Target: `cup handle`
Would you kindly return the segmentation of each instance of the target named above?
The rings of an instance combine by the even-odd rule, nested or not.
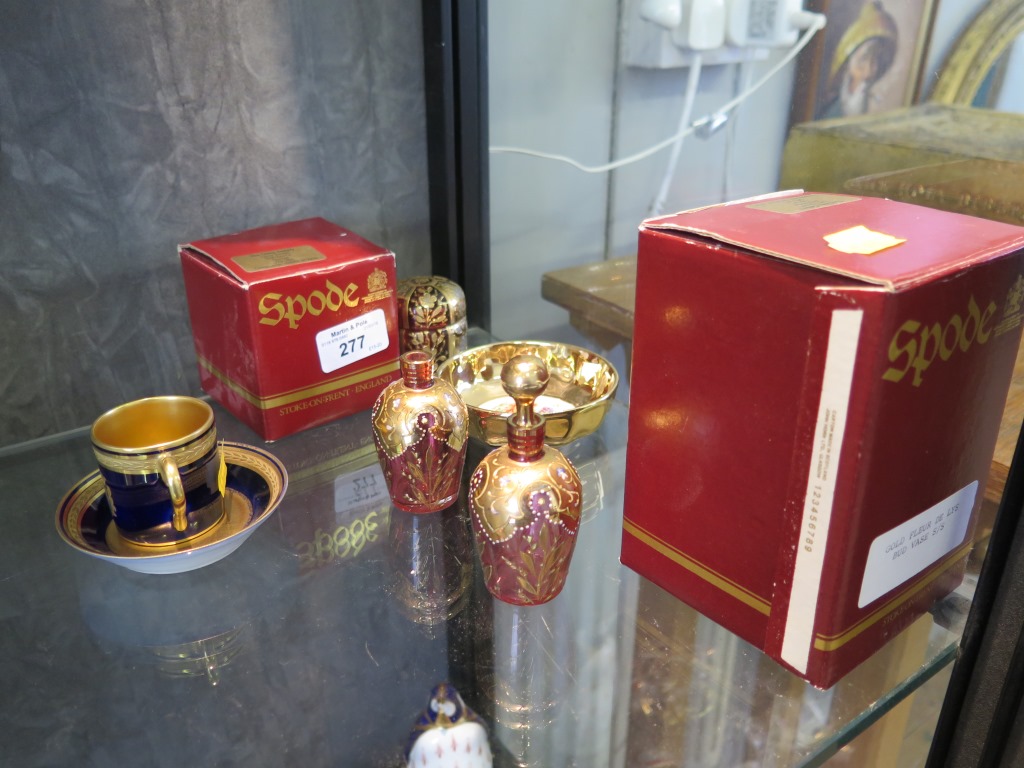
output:
[[[188,525],[186,513],[186,506],[185,495],[178,467],[172,458],[168,455],[162,455],[157,458],[160,476],[170,493],[173,508],[172,525],[175,531],[182,532],[186,530]]]

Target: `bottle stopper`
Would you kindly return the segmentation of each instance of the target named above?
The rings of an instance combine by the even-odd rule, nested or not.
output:
[[[503,366],[501,376],[504,391],[515,401],[515,412],[507,418],[507,436],[510,455],[515,459],[528,460],[537,456],[543,451],[545,432],[545,418],[536,412],[535,401],[547,387],[549,380],[549,372],[544,362],[534,355],[516,355]]]

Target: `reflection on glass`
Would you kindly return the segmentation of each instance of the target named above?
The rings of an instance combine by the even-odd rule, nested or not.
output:
[[[599,432],[569,444],[561,449],[563,454],[575,467],[583,487],[581,515],[580,524],[585,524],[595,517],[604,504],[605,492],[602,476],[602,469],[607,463],[607,448]]]
[[[461,499],[457,503],[441,511],[427,514],[413,514],[391,507],[388,537],[388,558],[392,574],[392,588],[403,614],[413,622],[429,627],[434,627],[453,617],[465,607],[469,594],[469,586],[473,571],[472,546],[464,503]]]
[[[79,603],[84,621],[106,650],[130,663],[140,662],[169,677],[205,677],[211,685],[218,685],[225,667],[236,662],[251,644],[251,625],[253,614],[248,601],[238,596],[239,583],[234,577],[236,572],[216,564],[205,569],[155,577],[90,563],[81,566],[79,583]]]
[[[493,605],[493,620],[495,729],[498,737],[516,758],[519,765],[543,765],[545,754],[542,745],[558,720],[564,720],[567,715],[565,697],[572,692],[575,675],[575,652],[573,631],[565,622],[566,616],[560,599],[540,606],[524,607],[495,601]]]
[[[154,646],[150,651],[155,660],[157,671],[169,677],[191,677],[206,676],[211,685],[217,685],[220,681],[222,669],[232,663],[235,659],[248,645],[247,624],[235,628],[214,636],[193,642],[169,646]]]
[[[387,528],[390,503],[383,474],[373,455],[364,451],[353,459],[345,456],[341,459],[348,462],[340,468],[331,463],[295,483],[284,506],[285,511],[294,509],[297,513],[281,515],[281,524],[297,555],[300,571],[305,572],[341,567],[363,557],[382,539]]]
[[[904,685],[920,684],[914,677],[928,671],[924,661],[934,657],[940,648],[952,654],[951,635],[925,615],[829,690],[820,690],[797,678],[750,645],[689,608],[653,584],[641,580],[633,657],[626,765],[697,765],[707,768],[745,768],[815,764],[870,724],[863,714],[876,707],[885,713],[894,702],[891,693]],[[860,757],[847,765],[877,765],[886,763]]]

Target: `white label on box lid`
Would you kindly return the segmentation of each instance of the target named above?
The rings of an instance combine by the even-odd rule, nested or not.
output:
[[[918,574],[955,549],[964,541],[979,484],[975,481],[911,519],[876,537],[870,546],[857,606],[862,608]]]
[[[321,367],[323,373],[329,373],[368,357],[387,348],[389,344],[389,338],[385,314],[383,310],[378,308],[353,319],[318,332],[315,339]]]

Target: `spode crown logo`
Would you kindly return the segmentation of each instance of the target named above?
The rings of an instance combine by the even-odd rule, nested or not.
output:
[[[369,292],[376,293],[387,289],[387,274],[382,270],[377,268],[367,277],[367,285]]]
[[[367,287],[368,293],[363,299],[363,303],[369,303],[388,299],[393,295],[393,291],[388,287],[388,274],[383,270],[379,268],[373,270],[368,277],[367,282]]]
[[[324,290],[313,290],[307,295],[297,295],[284,297],[278,293],[267,293],[260,300],[258,306],[259,313],[263,316],[258,320],[261,324],[276,326],[283,320],[287,320],[289,328],[296,329],[301,321],[306,315],[319,316],[325,311],[337,312],[342,306],[357,307],[359,302],[357,294],[358,288],[354,283],[350,283],[344,288],[340,288],[329,280],[325,280]]]
[[[1024,276],[1019,276],[1009,291],[1007,297],[1004,307],[1004,317],[1017,315],[1021,312],[1022,304],[1024,301]]]

